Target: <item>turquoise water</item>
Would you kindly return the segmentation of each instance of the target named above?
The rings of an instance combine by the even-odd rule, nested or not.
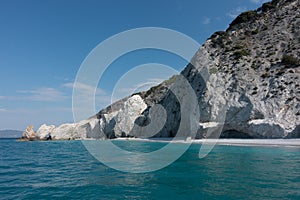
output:
[[[123,173],[109,168],[94,159],[87,151],[80,141],[34,142],[17,142],[13,140],[0,140],[0,199],[168,199],[272,199],[300,199],[300,148],[295,148],[216,146],[208,156],[200,160],[198,156],[200,144],[193,144],[182,157],[172,164],[165,168],[155,172],[140,174]],[[116,141],[117,145],[129,147],[134,150],[149,151],[159,148],[166,144],[132,141]]]

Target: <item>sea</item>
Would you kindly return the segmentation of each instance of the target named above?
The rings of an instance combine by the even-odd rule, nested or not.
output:
[[[205,157],[199,160],[199,150],[202,144],[192,144],[180,158],[168,166],[156,171],[145,173],[128,173],[115,170],[101,163],[89,153],[81,141],[43,141],[19,142],[14,139],[0,139],[0,199],[110,199],[222,199],[281,199],[300,199],[300,147],[290,147],[239,146],[223,145],[218,145]],[[124,141],[113,142],[121,147],[129,147],[137,151],[145,152],[145,148],[149,152],[163,147],[165,143],[160,142]]]

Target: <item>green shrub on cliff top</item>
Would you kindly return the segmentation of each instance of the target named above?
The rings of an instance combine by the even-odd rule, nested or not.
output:
[[[230,25],[230,27],[234,26],[235,25],[243,23],[252,21],[258,18],[259,14],[258,15],[257,11],[246,11],[248,12],[244,12],[239,15]]]
[[[286,65],[289,66],[293,66],[300,65],[300,63],[299,59],[291,55],[283,55],[282,60],[281,62]]]
[[[233,56],[237,59],[238,59],[244,56],[249,56],[250,54],[248,50],[244,49],[234,52]]]

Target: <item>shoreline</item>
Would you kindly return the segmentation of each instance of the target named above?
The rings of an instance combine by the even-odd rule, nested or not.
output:
[[[294,139],[193,139],[187,140],[183,139],[165,138],[116,138],[115,141],[132,141],[151,142],[178,143],[183,143],[202,144],[204,143],[209,145],[210,144],[236,146],[257,146],[288,147],[300,147],[300,138]]]
[[[181,138],[117,138],[113,139],[101,139],[98,141],[103,141],[107,140],[114,141],[126,141],[149,142],[171,143],[188,144],[196,144],[217,145],[240,146],[254,146],[277,147],[299,147],[300,149],[300,138],[284,139],[235,139],[231,138],[213,139],[193,139],[187,138],[189,139]],[[91,139],[93,138],[83,139],[65,140],[63,139],[59,140],[53,139],[55,140],[41,140],[37,139],[35,140],[31,140],[19,138],[18,139],[14,138],[16,141],[21,142],[36,142],[45,141],[49,142],[60,141],[96,141],[99,139]]]

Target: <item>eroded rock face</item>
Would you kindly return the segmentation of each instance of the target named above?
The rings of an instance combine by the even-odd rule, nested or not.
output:
[[[255,138],[285,138],[296,137],[299,130],[300,118],[300,89],[299,85],[300,75],[300,41],[299,37],[300,29],[300,20],[299,1],[286,1],[282,0],[273,2],[276,8],[260,13],[260,11],[254,11],[250,14],[256,13],[255,19],[241,22],[240,24],[233,23],[227,31],[215,33],[199,50],[195,55],[191,63],[182,73],[186,77],[197,92],[198,99],[200,104],[200,123],[216,122],[220,108],[226,105],[226,119],[223,123],[223,132],[230,130],[239,132],[242,139],[245,135]],[[199,81],[199,77],[205,77],[206,83]],[[248,15],[245,12],[243,16]]]
[[[229,30],[215,33],[206,41],[194,56],[190,63],[181,73],[189,82],[196,93],[198,99],[200,112],[199,130],[196,137],[230,137],[229,131],[234,132],[235,137],[245,138],[284,138],[299,137],[300,111],[300,89],[299,85],[300,75],[300,16],[299,1],[294,0],[290,1],[281,0],[268,3],[274,8],[266,10],[262,8],[241,14],[238,20],[231,24]],[[172,137],[180,119],[180,112],[192,112],[192,110],[182,109],[176,99],[165,89],[172,78],[142,94],[145,101],[150,105],[157,103],[164,105],[170,118],[162,131],[156,137]],[[202,124],[210,124],[210,127],[203,128]],[[222,117],[224,107],[226,116]]]
[[[33,126],[31,125],[29,125],[25,130],[22,135],[22,139],[28,140],[32,140],[36,138],[36,135],[33,129]]]
[[[96,117],[81,121],[77,123],[63,124],[57,127],[53,125],[48,126],[44,123],[37,131],[36,136],[38,139],[45,140],[49,134],[51,135],[52,139],[57,140],[81,139],[85,139],[90,138],[98,139],[102,137],[100,130],[100,125],[99,121]]]
[[[85,139],[89,138],[98,139],[105,137],[101,131],[101,127],[100,120],[95,117],[93,117],[86,120],[83,120],[75,124],[74,136],[75,134],[76,138],[74,139]]]
[[[46,139],[47,135],[50,133],[52,133],[55,127],[54,125],[47,126],[46,124],[43,124],[37,131],[36,135],[41,139]]]
[[[147,107],[147,105],[142,98],[138,95],[135,95],[131,97],[126,101],[121,109],[115,117],[113,118],[115,122],[115,125],[113,129],[114,133],[116,137],[124,137],[129,136],[130,132],[134,126],[135,121],[142,113]]]
[[[27,128],[28,130],[24,132],[24,136],[29,138],[32,134],[39,139],[43,140],[46,139],[47,135],[50,134],[53,140],[93,139],[114,138],[114,137],[129,136],[131,129],[134,127],[135,121],[147,107],[143,99],[138,95],[134,95],[127,99],[119,110],[110,113],[104,114],[98,117],[96,116],[90,118],[76,123],[63,124],[57,127],[53,125],[48,126],[44,123],[37,131],[36,136],[31,126]]]
[[[55,127],[51,133],[51,135],[53,139],[62,140],[73,139],[77,138],[77,133],[75,131],[76,124],[75,123],[72,123],[68,124],[63,124],[59,126],[56,129]]]

